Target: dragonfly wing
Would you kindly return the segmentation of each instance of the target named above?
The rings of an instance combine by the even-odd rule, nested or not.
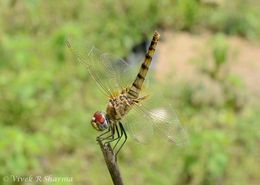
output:
[[[134,106],[133,109],[129,113],[130,118],[127,121],[126,126],[132,136],[139,142],[144,143],[148,142],[153,137],[158,137],[166,139],[175,144],[181,146],[186,145],[188,141],[188,135],[186,129],[181,124],[176,112],[172,105],[168,102],[166,98],[159,93],[157,93],[161,95],[150,96],[148,100],[144,100],[141,104]]]
[[[66,42],[68,47],[72,53],[76,61],[84,66],[87,70],[92,79],[94,80],[102,92],[107,96],[112,96],[116,92],[120,91],[128,85],[129,85],[135,76],[130,74],[133,72],[132,67],[123,60],[107,53],[102,52],[98,49],[94,47],[90,47],[89,45],[79,41],[79,42],[70,39]]]
[[[152,138],[154,134],[154,132],[153,128],[147,120],[147,116],[144,114],[137,114],[140,112],[135,110],[135,106],[133,111],[132,109],[124,119],[123,117],[123,122],[127,132],[133,139],[139,143],[144,144],[148,144]]]
[[[147,107],[143,106],[138,107],[140,113],[146,115],[147,120],[152,126],[155,134],[156,132],[158,136],[168,140],[179,146],[182,146],[187,144],[188,140],[188,136],[185,128],[182,126],[178,117],[171,105],[165,106],[159,106],[148,109]]]

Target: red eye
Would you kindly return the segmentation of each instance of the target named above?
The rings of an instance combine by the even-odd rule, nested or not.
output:
[[[101,124],[103,124],[105,122],[105,118],[104,117],[100,112],[96,112],[94,115],[95,121]]]

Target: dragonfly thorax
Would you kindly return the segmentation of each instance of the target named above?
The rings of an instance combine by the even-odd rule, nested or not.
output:
[[[109,126],[109,121],[108,117],[106,113],[101,111],[96,111],[91,120],[91,124],[96,130],[101,131],[102,131],[108,128]]]
[[[117,122],[121,120],[129,111],[131,109],[135,102],[136,101],[132,99],[128,97],[127,98],[127,93],[121,93],[121,94],[115,97],[111,98],[110,99],[106,110],[107,114],[111,121],[116,123]]]

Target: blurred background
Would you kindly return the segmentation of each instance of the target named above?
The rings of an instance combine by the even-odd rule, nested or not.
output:
[[[185,147],[177,147],[167,142],[162,144],[155,138],[150,145],[140,145],[130,138],[119,155],[118,161],[125,184],[183,185],[219,185],[255,185],[260,183],[260,111],[259,107],[260,83],[260,2],[251,0],[184,0],[114,1],[108,0],[92,1],[12,0],[0,0],[0,155],[0,184],[6,185],[23,184],[74,184],[95,185],[112,184],[100,150],[95,140],[98,133],[88,124],[93,112],[106,105],[96,105],[99,89],[92,85],[86,69],[74,62],[65,44],[66,38],[71,36],[79,41],[88,42],[103,50],[131,62],[144,53],[146,45],[155,30],[161,31],[161,38],[156,57],[155,76],[161,87],[167,94],[168,101],[174,104],[181,121],[188,131],[190,143]],[[22,182],[14,181],[11,176],[25,177],[36,176],[73,177],[73,182]]]

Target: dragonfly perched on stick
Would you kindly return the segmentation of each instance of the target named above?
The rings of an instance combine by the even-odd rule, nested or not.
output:
[[[124,82],[124,76],[128,76],[132,74],[129,71],[129,65],[125,62],[121,60],[110,60],[106,55],[100,54],[93,48],[87,53],[81,52],[69,41],[67,41],[67,45],[70,49],[78,62],[86,66],[89,74],[96,83],[102,92],[109,98],[106,111],[96,111],[91,119],[91,125],[98,131],[104,131],[96,138],[106,143],[115,143],[113,149],[117,149],[116,156],[128,138],[125,127],[133,137],[139,142],[143,142],[144,135],[149,135],[155,131],[161,136],[166,138],[176,144],[181,145],[185,143],[187,138],[185,130],[180,124],[179,119],[170,105],[166,101],[166,105],[162,106],[158,105],[154,108],[150,107],[150,111],[145,104],[148,100],[153,100],[146,95],[142,95],[143,86],[145,81],[160,37],[159,33],[155,31],[152,39],[138,73],[133,81]],[[138,115],[133,117],[137,120],[132,120],[133,123],[127,122],[128,113],[134,111]],[[107,72],[107,81],[102,81],[103,77]],[[99,69],[103,67],[103,71],[100,75]],[[157,91],[161,91],[158,88]]]

